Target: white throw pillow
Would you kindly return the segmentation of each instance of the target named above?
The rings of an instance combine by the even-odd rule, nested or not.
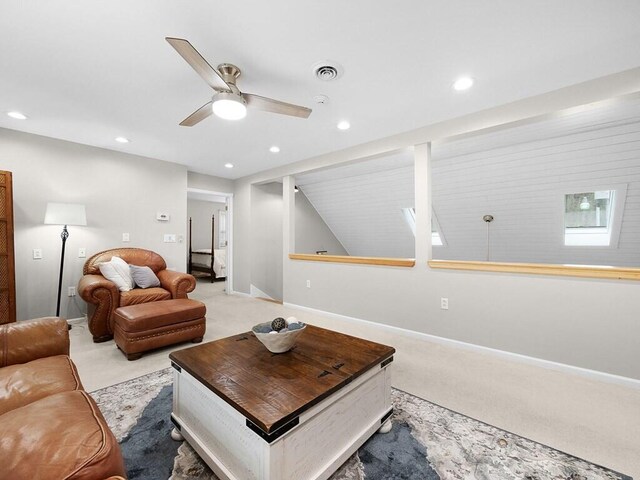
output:
[[[99,264],[98,266],[102,275],[116,285],[120,291],[130,291],[133,287],[133,280],[129,272],[128,264],[118,257],[113,256],[110,262],[104,262]],[[123,262],[125,266],[126,276],[124,276],[120,273],[123,271],[122,264]]]
[[[127,286],[130,287],[126,290],[134,289],[135,285],[132,275],[129,268],[129,264],[118,256],[114,256],[111,258],[111,262],[118,273],[125,281]]]

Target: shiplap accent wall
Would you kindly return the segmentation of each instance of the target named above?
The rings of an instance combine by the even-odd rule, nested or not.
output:
[[[640,267],[640,101],[611,103],[597,108],[581,107],[546,120],[461,140],[434,143],[432,171],[433,205],[447,246],[433,248],[433,257],[439,259],[628,266]],[[411,152],[402,152],[391,156],[299,176],[296,181],[325,222],[352,256],[414,257],[414,239],[401,213],[401,208],[414,206],[414,178]],[[618,247],[564,247],[564,194],[609,189],[624,183],[627,188]],[[495,217],[490,227],[489,257],[487,257],[487,225],[481,218],[488,213]]]
[[[414,177],[412,152],[406,151],[396,155],[297,177],[296,182],[321,217],[350,255],[357,256],[414,258],[414,234],[402,215],[402,208],[414,207]]]
[[[446,248],[434,247],[434,258],[464,260],[487,260],[487,225],[481,218],[486,214],[494,215],[494,220],[490,225],[490,261],[640,266],[640,101],[610,105],[596,110],[582,109],[549,120],[463,140],[433,146],[432,184],[434,209],[448,243]],[[563,223],[564,194],[609,189],[620,184],[628,185],[618,248],[598,247],[565,247]]]

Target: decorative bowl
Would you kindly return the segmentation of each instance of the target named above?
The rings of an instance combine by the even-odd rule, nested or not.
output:
[[[298,337],[306,328],[306,323],[300,328],[283,332],[273,333],[264,333],[271,329],[271,322],[266,322],[253,326],[252,331],[261,343],[272,353],[283,353],[289,351],[295,344]]]

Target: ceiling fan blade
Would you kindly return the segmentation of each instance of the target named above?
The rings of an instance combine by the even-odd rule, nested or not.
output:
[[[231,90],[231,87],[224,81],[220,75],[202,56],[193,46],[190,42],[184,39],[169,37],[165,37],[166,40],[184,59],[214,90]]]
[[[180,126],[187,126],[191,127],[208,117],[212,114],[212,100],[201,107],[186,118],[180,123]]]
[[[306,107],[296,105],[252,94],[243,93],[242,95],[247,103],[248,107],[254,108],[265,111],[286,115],[304,118],[308,118],[312,111],[312,110]]]

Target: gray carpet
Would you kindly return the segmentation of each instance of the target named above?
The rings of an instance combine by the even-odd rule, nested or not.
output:
[[[127,470],[129,480],[151,480],[169,478],[172,472],[175,457],[180,444],[166,437],[173,427],[170,418],[172,403],[172,389],[171,385],[164,386],[159,394],[147,404],[137,422],[120,443]]]
[[[624,475],[480,422],[401,391],[393,390],[392,397],[394,406],[393,427],[390,433],[374,435],[332,476],[330,480],[438,480],[442,479],[541,480],[632,480],[629,476]],[[171,423],[171,370],[167,369],[92,393],[121,445],[130,480],[158,480],[168,478],[176,480],[216,480],[217,478],[186,442],[176,442],[170,439]]]

